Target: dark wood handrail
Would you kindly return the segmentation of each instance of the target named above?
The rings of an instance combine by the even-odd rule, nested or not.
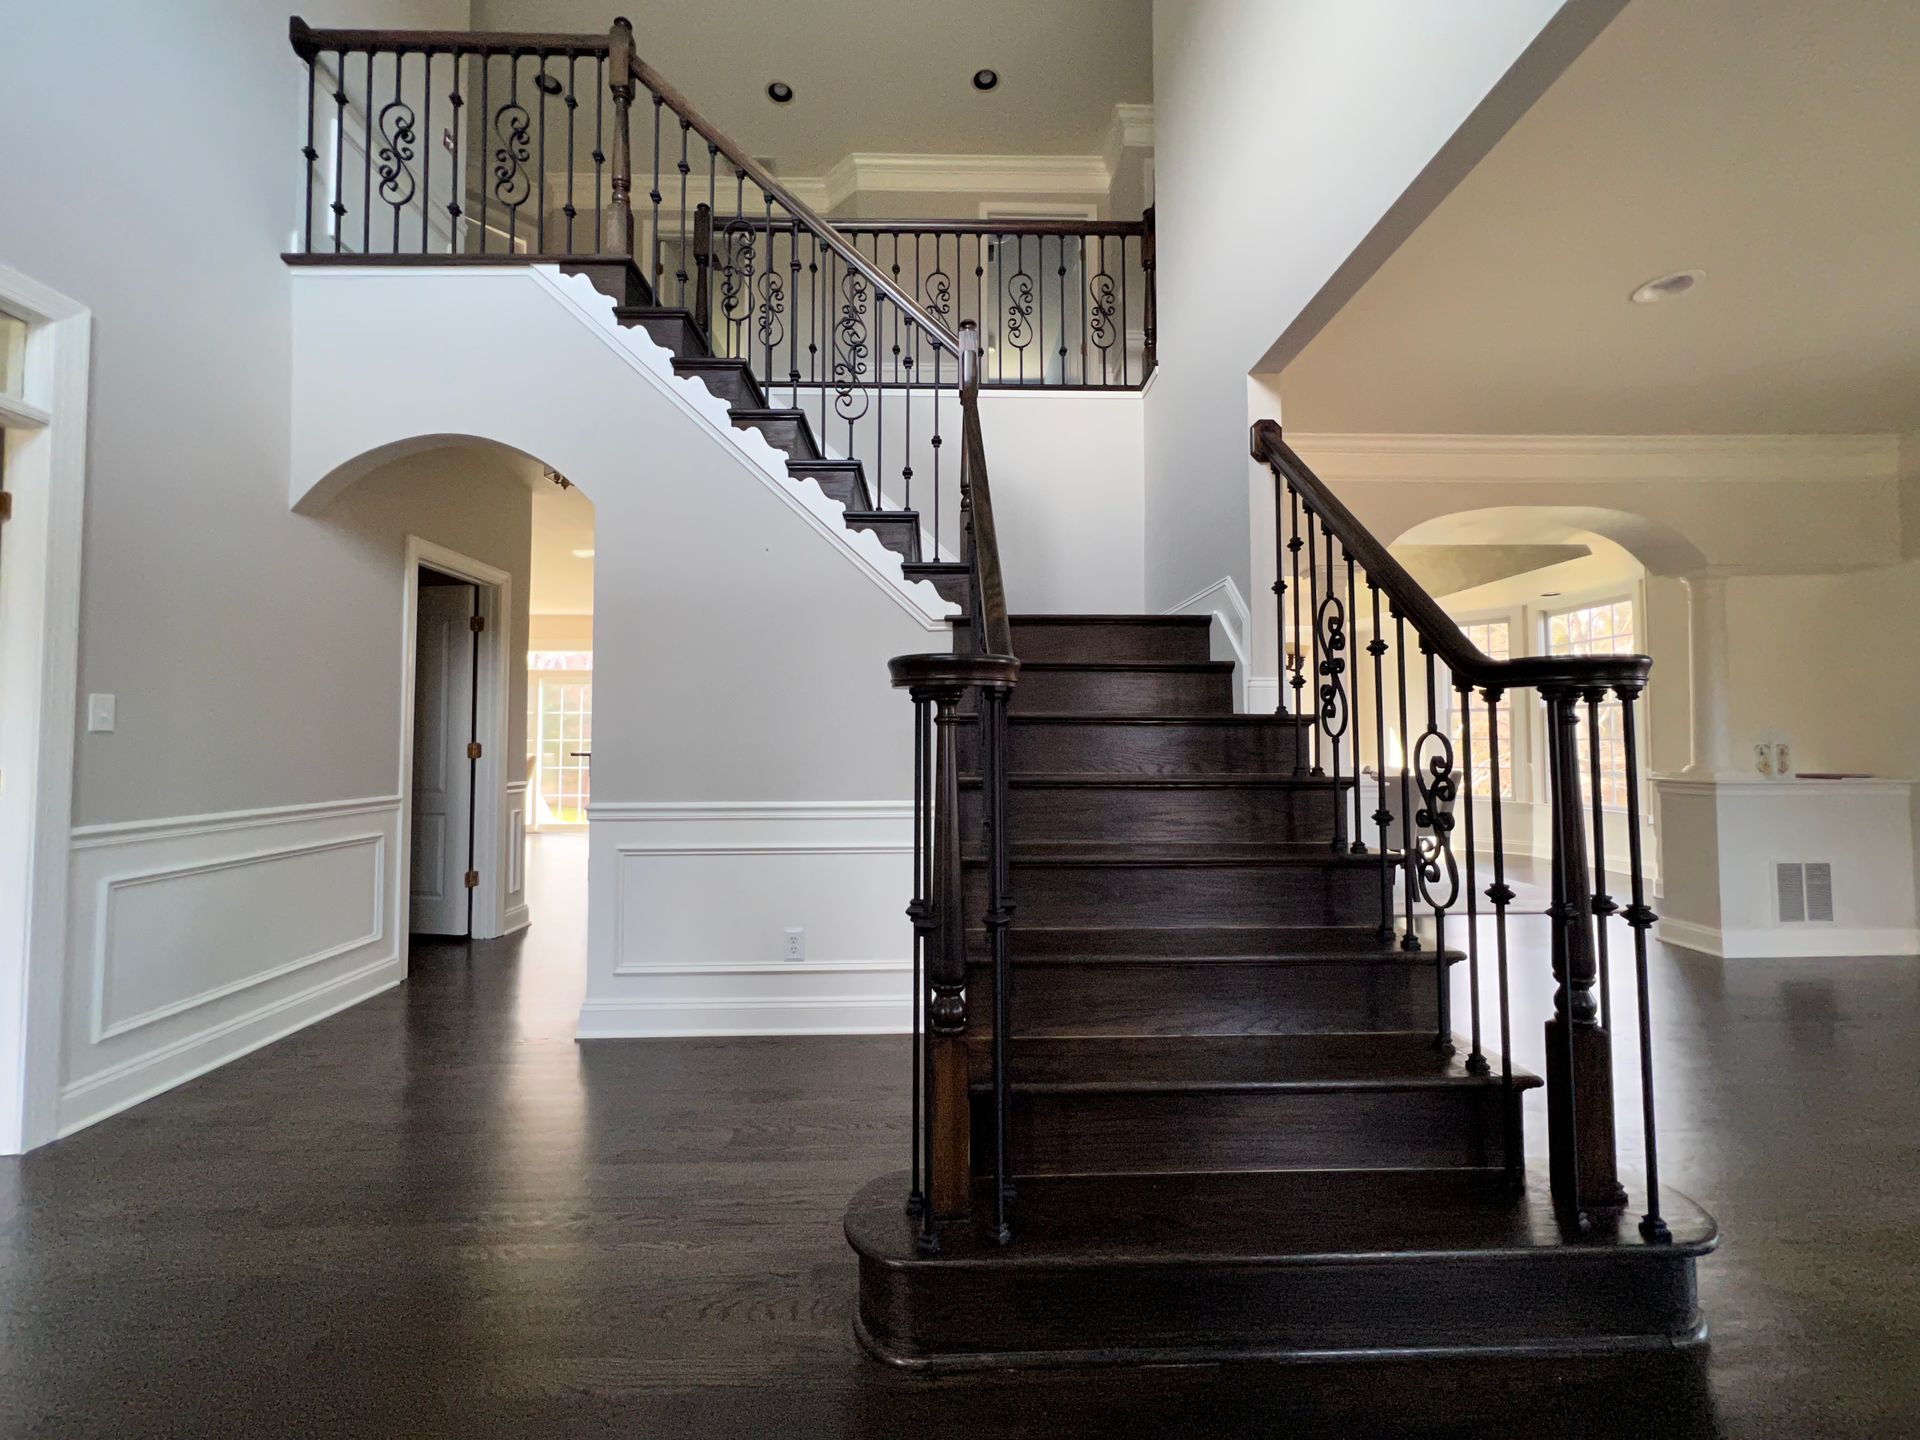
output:
[[[969,526],[972,604],[980,650],[984,655],[1013,658],[1009,621],[997,541],[997,535],[978,409],[980,358],[980,342],[976,323],[968,321],[962,323],[962,359],[960,394],[963,422],[962,447],[962,496],[969,509]]]
[[[1387,597],[1395,613],[1404,617],[1459,682],[1489,690],[1535,689],[1643,688],[1653,662],[1646,655],[1574,656],[1529,656],[1497,661],[1485,655],[1466,637],[1460,626],[1368,530],[1283,439],[1280,423],[1268,419],[1255,422],[1251,432],[1251,455],[1283,473],[1302,502]]]
[[[485,32],[454,30],[314,28],[297,16],[290,18],[289,37],[294,51],[307,61],[324,52],[416,53],[422,51],[458,51],[465,54],[502,54],[546,52],[605,55],[609,52],[609,36],[585,36],[568,33],[528,32]]]
[[[1099,236],[1142,237],[1148,229],[1144,220],[1010,218],[1005,220],[901,219],[851,219],[835,222],[838,228],[846,234],[903,233],[954,235],[1016,235]]]

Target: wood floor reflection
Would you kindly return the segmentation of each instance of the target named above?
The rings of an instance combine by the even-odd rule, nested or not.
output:
[[[968,1436],[1410,1435],[1415,1437],[1920,1435],[1920,1305],[1910,1283],[1920,1251],[1913,1199],[1920,1177],[1920,971],[1912,961],[1863,959],[1726,964],[1662,949],[1655,962],[1665,1176],[1718,1214],[1726,1241],[1700,1272],[1714,1343],[1704,1362],[1422,1363],[1041,1373],[925,1382],[862,1359],[848,1333],[854,1268],[838,1227],[846,1197],[872,1174],[905,1163],[905,1041],[893,1038],[574,1043],[583,948],[577,839],[541,840],[532,875],[536,929],[515,941],[423,948],[404,987],[21,1161],[0,1161],[0,1433],[9,1436]],[[1536,1066],[1549,985],[1541,942],[1517,921],[1515,1057]],[[1619,1035],[1622,1151],[1634,1169],[1639,1149],[1630,1026]]]

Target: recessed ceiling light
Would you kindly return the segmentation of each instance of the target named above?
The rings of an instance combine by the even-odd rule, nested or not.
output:
[[[766,92],[768,96],[774,103],[783,105],[791,102],[794,97],[794,91],[791,85],[784,82],[776,81],[769,84]]]
[[[982,68],[974,73],[971,83],[975,89],[983,92],[990,91],[997,87],[1000,78],[996,70],[989,68]]]
[[[571,554],[576,558],[586,559],[593,558],[595,554],[595,549],[591,547],[579,548],[572,549]]]
[[[1686,293],[1705,278],[1705,271],[1698,269],[1692,269],[1664,275],[1648,281],[1633,291],[1629,298],[1633,304],[1650,304]]]

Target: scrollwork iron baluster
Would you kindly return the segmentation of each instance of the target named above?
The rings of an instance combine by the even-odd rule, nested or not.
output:
[[[1446,1054],[1453,1051],[1450,1014],[1450,980],[1445,953],[1445,914],[1459,898],[1460,877],[1452,846],[1457,788],[1454,777],[1455,755],[1452,741],[1440,724],[1435,657],[1430,644],[1423,635],[1420,648],[1425,659],[1427,694],[1427,725],[1413,749],[1414,778],[1420,804],[1414,814],[1416,863],[1414,869],[1421,899],[1433,910],[1436,924],[1435,960],[1438,1012],[1436,1047]]]

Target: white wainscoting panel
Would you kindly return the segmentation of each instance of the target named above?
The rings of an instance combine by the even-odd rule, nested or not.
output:
[[[510,782],[506,787],[506,851],[504,863],[504,916],[502,934],[511,934],[528,926],[531,920],[525,889],[529,794],[528,782]]]
[[[590,860],[589,983],[581,1019],[581,1037],[896,1032],[907,1028],[912,934],[904,912],[912,880],[910,803],[886,802],[595,804],[589,808]],[[788,928],[805,930],[805,959],[781,958]]]
[[[401,892],[398,796],[76,829],[72,849],[63,1069],[58,1119],[63,1134],[118,1111],[398,982],[405,972],[398,909]]]

